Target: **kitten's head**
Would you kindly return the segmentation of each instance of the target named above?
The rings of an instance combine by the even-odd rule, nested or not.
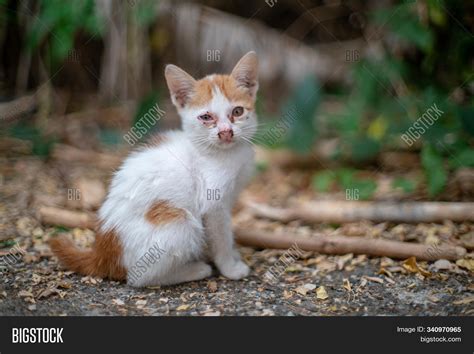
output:
[[[241,58],[232,71],[231,75],[209,75],[200,80],[196,80],[183,70],[174,65],[166,65],[165,75],[172,101],[182,118],[183,128],[195,145],[204,149],[214,147],[226,149],[240,143],[245,142],[249,143],[256,130],[255,100],[258,87],[257,75],[258,67],[258,60],[255,52],[249,52]]]

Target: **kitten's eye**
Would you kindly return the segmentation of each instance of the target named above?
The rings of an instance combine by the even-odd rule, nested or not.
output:
[[[240,106],[236,106],[238,107],[233,108],[232,115],[233,117],[237,117],[241,116],[244,112],[244,108]]]
[[[203,114],[198,117],[199,119],[205,122],[208,122],[213,120],[212,116],[209,114]]]

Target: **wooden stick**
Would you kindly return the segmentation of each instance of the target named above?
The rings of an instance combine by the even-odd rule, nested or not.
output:
[[[466,254],[466,250],[462,247],[445,245],[437,246],[419,244],[379,239],[375,239],[360,237],[336,236],[330,236],[324,235],[308,237],[304,237],[300,235],[277,233],[260,230],[237,228],[235,230],[236,241],[242,245],[265,248],[286,249],[296,245],[299,248],[305,251],[313,251],[328,254],[346,254],[350,253],[359,254],[364,254],[374,256],[384,256],[392,258],[405,259],[413,256],[420,260],[425,260],[429,261],[441,259],[454,260],[461,258]]]
[[[288,222],[294,220],[302,220],[308,222],[342,223],[366,220],[377,222],[402,222],[406,223],[437,222],[448,220],[461,222],[464,221],[474,221],[474,203],[429,202],[386,202],[320,201],[306,202],[291,208],[277,208],[249,201],[242,202],[256,215],[262,217],[283,222]]]
[[[82,150],[72,146],[68,145],[60,144],[56,144],[53,151],[52,156],[54,159],[69,162],[79,162],[90,163],[102,168],[115,168],[119,166],[124,159],[120,156],[109,154],[96,152],[91,150]]]
[[[43,206],[39,208],[38,212],[41,220],[44,224],[59,225],[74,228],[73,227],[94,229],[96,220],[94,216],[88,213],[77,211],[68,210],[60,208]]]
[[[17,118],[22,115],[28,113],[32,111],[36,108],[37,104],[37,98],[35,94],[31,95],[23,96],[16,99],[12,101],[0,103],[0,121],[6,121]]]
[[[434,246],[377,239],[372,239],[360,237],[336,236],[314,236],[309,238],[298,235],[285,234],[239,228],[235,229],[236,242],[246,246],[268,248],[287,249],[296,244],[302,250],[331,254],[342,254],[353,253],[404,259],[414,256],[419,260],[433,260],[442,259],[455,260],[463,257],[466,252],[465,248],[453,246]],[[92,214],[76,211],[66,210],[53,207],[40,207],[39,213],[43,223],[48,224],[94,229],[95,223],[95,218]]]

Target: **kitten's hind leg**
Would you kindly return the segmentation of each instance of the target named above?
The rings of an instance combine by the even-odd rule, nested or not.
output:
[[[204,262],[194,262],[183,265],[172,273],[164,277],[160,282],[160,284],[165,285],[169,285],[187,282],[200,280],[205,278],[211,276],[212,272],[212,267]]]

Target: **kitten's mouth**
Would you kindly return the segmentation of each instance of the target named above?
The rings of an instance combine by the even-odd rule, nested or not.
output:
[[[218,146],[223,149],[227,149],[230,148],[236,144],[237,140],[233,138],[234,139],[226,140],[219,139],[217,143]]]
[[[229,147],[235,144],[235,140],[233,139],[231,140],[221,140],[219,141],[219,145],[223,147]]]

